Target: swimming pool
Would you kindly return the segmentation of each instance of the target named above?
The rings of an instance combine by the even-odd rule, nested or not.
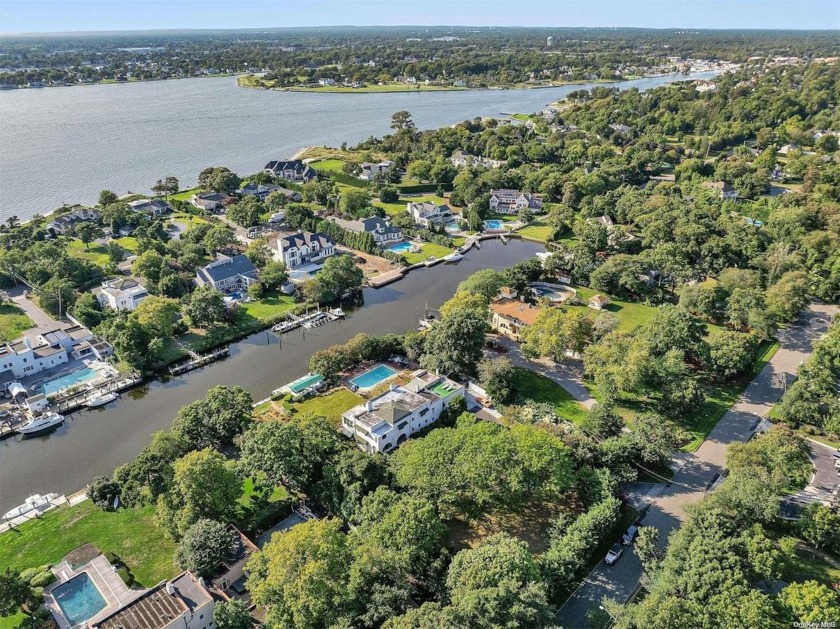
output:
[[[492,219],[494,220],[485,220],[484,223],[485,229],[492,230],[504,230],[504,222],[500,220]]]
[[[99,591],[86,572],[82,573],[52,590],[52,594],[70,624],[74,626],[82,623],[93,617],[106,607],[106,602]]]
[[[288,386],[289,390],[293,393],[298,393],[320,382],[324,379],[324,376],[319,374],[310,374],[290,383]]]
[[[407,242],[402,242],[397,244],[390,247],[389,250],[396,253],[403,253],[409,251],[412,247],[411,243]]]
[[[66,387],[72,387],[93,379],[97,377],[97,373],[94,369],[88,368],[83,368],[60,377],[46,382],[40,387],[42,393],[49,395],[53,394]]]
[[[391,377],[398,372],[384,364],[380,364],[349,381],[360,389],[370,388],[383,381]]]

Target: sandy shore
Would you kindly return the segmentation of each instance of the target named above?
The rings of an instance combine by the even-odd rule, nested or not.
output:
[[[292,156],[289,159],[289,161],[300,159],[306,152],[315,147],[311,146],[304,146]]]

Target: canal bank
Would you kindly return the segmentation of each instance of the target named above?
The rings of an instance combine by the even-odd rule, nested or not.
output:
[[[257,400],[267,397],[271,391],[305,373],[310,356],[318,350],[343,342],[361,332],[372,334],[395,333],[416,328],[418,316],[427,306],[436,308],[453,294],[459,282],[474,272],[485,268],[502,269],[545,249],[539,243],[516,240],[506,245],[497,240],[483,241],[481,248],[470,251],[459,263],[431,269],[418,269],[396,283],[376,289],[364,289],[363,296],[364,305],[348,312],[346,319],[310,330],[302,329],[278,337],[269,331],[258,332],[230,346],[230,357],[185,375],[165,381],[156,380],[127,392],[115,403],[103,409],[73,413],[56,432],[48,436],[22,441],[11,439],[0,444],[0,513],[20,503],[30,494],[51,492],[70,494],[86,484],[96,475],[110,474],[114,468],[133,459],[148,442],[153,432],[169,429],[178,409],[204,396],[215,385],[242,386]]]

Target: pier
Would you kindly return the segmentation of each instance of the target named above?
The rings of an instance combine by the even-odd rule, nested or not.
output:
[[[68,413],[82,407],[86,406],[89,400],[101,394],[106,394],[112,392],[120,392],[135,386],[142,381],[142,376],[137,372],[129,374],[122,374],[112,379],[101,384],[95,385],[88,389],[76,392],[67,397],[56,400],[55,407],[58,413]]]
[[[303,315],[295,315],[291,313],[287,313],[287,319],[284,321],[273,326],[271,330],[278,334],[282,334],[301,327],[308,329],[314,328],[339,319],[345,316],[344,311],[340,308],[334,308],[332,309],[323,311],[319,309],[314,312]]]
[[[171,375],[180,375],[189,371],[199,368],[230,354],[230,348],[227,346],[215,350],[207,354],[201,355],[194,352],[190,352],[190,359],[182,363],[170,367],[169,371]]]

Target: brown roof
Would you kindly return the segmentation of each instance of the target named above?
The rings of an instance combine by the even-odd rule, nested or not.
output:
[[[532,325],[536,320],[541,311],[541,309],[520,301],[506,298],[502,298],[494,301],[489,305],[491,311],[509,319],[515,319],[525,325]]]
[[[594,301],[599,304],[603,305],[609,302],[609,298],[603,295],[599,294],[598,294],[596,295],[595,295],[590,298],[590,302]]]

